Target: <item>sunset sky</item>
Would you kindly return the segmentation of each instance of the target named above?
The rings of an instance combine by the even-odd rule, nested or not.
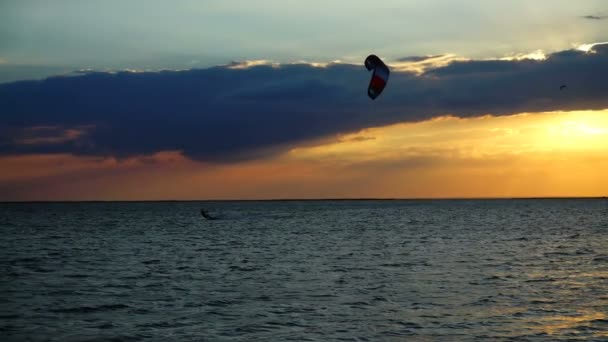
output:
[[[317,198],[447,198],[608,196],[608,23],[608,4],[602,0],[527,0],[493,1],[470,0],[300,1],[279,0],[165,1],[7,0],[0,2],[0,201],[53,200],[158,200]],[[375,102],[366,97],[370,74],[362,64],[369,53],[380,55],[393,71],[385,92]]]

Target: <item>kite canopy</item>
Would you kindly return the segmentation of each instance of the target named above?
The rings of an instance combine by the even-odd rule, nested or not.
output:
[[[386,85],[388,81],[390,72],[389,69],[383,61],[377,56],[372,54],[367,57],[365,61],[365,65],[368,70],[373,71],[372,76],[368,88],[368,96],[372,99],[377,98],[382,92]]]

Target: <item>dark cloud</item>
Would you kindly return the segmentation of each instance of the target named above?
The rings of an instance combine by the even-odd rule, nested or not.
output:
[[[582,17],[585,19],[594,20],[602,20],[608,18],[607,16],[588,15]]]
[[[355,142],[361,142],[373,140],[376,140],[376,137],[368,136],[358,136],[348,139],[348,141]]]
[[[12,82],[25,79],[39,79],[53,75],[67,74],[71,72],[70,68],[66,67],[50,66],[22,65],[16,65],[8,63],[2,63],[0,60],[0,84],[3,83]]]
[[[377,101],[367,99],[366,90],[370,75],[362,65],[331,64],[324,68],[303,64],[241,68],[236,65],[184,71],[96,73],[66,77],[55,77],[40,81],[28,81],[0,84],[0,154],[43,153],[65,152],[81,155],[111,155],[117,157],[152,154],[164,150],[179,150],[191,158],[210,161],[229,161],[265,157],[302,143],[358,131],[365,128],[402,122],[417,121],[448,114],[464,117],[561,110],[608,109],[608,45],[595,46],[595,54],[572,50],[553,54],[543,61],[473,61],[457,62],[419,74],[392,72],[388,87]],[[567,91],[558,91],[561,84],[567,84]]]
[[[446,56],[444,55],[433,55],[429,56],[410,56],[404,57],[397,59],[397,61],[402,62],[419,62],[440,58]]]

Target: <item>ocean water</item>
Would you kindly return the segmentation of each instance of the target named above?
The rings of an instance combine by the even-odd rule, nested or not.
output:
[[[2,341],[138,341],[469,341],[556,341],[565,340],[608,341],[608,199],[557,199],[553,200],[450,200],[222,202],[60,203],[0,204],[0,336]],[[202,207],[220,219],[207,221],[199,215]]]

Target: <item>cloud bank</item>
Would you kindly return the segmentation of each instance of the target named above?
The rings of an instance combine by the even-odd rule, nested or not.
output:
[[[180,71],[145,72],[95,72],[67,77],[54,77],[39,81],[28,81],[0,84],[0,154],[11,155],[34,153],[68,153],[80,155],[126,157],[152,154],[162,151],[180,151],[188,157],[198,160],[224,162],[267,157],[306,142],[334,137],[368,128],[403,122],[417,121],[448,114],[463,117],[563,110],[608,109],[608,45],[596,45],[589,51],[568,50],[548,55],[545,60],[477,60],[457,61],[419,73],[394,70],[388,87],[377,101],[367,99],[366,91],[370,75],[362,65],[339,64],[279,64],[256,63]],[[416,62],[425,58],[409,58],[404,60]],[[562,84],[568,85],[565,91],[558,90]]]

